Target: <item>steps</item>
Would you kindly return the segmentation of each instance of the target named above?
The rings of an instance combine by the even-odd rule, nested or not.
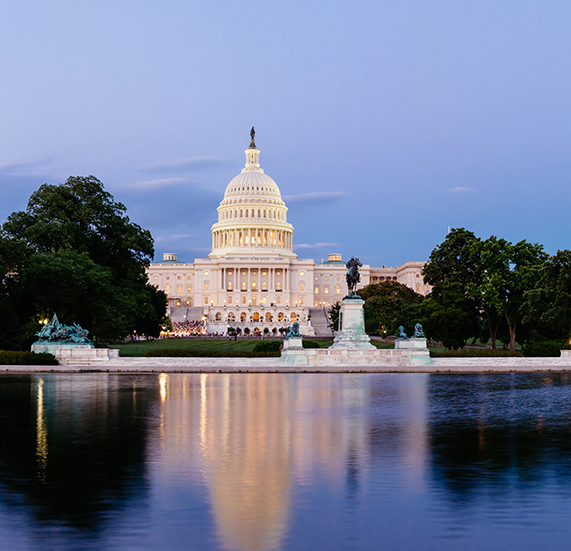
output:
[[[311,317],[311,324],[314,329],[316,337],[334,337],[328,325],[329,324],[329,320],[327,316],[327,308],[317,307],[319,308],[309,308],[309,314]]]
[[[175,322],[194,321],[201,321],[204,311],[204,307],[180,307],[172,307],[170,314],[171,321]]]

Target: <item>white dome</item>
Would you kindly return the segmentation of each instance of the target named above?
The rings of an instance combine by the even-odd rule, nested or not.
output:
[[[264,249],[264,254],[283,256],[295,256],[292,249],[293,243],[293,227],[287,221],[287,208],[281,197],[280,191],[275,181],[263,172],[259,164],[259,152],[252,138],[251,146],[246,150],[246,163],[240,174],[233,178],[226,188],[224,197],[218,208],[218,222],[212,226],[213,240],[213,248],[210,256],[242,255],[261,254]]]

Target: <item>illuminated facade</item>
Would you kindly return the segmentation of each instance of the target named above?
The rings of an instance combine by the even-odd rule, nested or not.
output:
[[[276,182],[265,174],[259,163],[259,152],[253,140],[246,152],[246,165],[228,185],[218,209],[218,220],[212,227],[212,251],[206,259],[195,259],[193,263],[178,262],[176,253],[165,253],[162,262],[152,263],[148,271],[150,282],[166,292],[172,319],[176,321],[207,318],[207,331],[224,333],[229,326],[261,332],[265,330],[273,332],[298,320],[303,335],[327,334],[326,309],[339,301],[348,293],[345,279],[346,267],[340,254],[330,254],[327,261],[316,264],[313,259],[299,259],[293,250],[293,226],[287,222],[287,209]],[[397,281],[424,295],[429,291],[420,274],[425,262],[408,262],[396,268],[363,266],[361,272],[361,286],[389,280]]]

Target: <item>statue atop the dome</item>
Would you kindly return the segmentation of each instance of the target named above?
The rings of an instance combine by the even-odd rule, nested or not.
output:
[[[250,133],[251,139],[249,148],[255,149],[256,148],[255,139],[255,132],[254,125],[251,129]]]

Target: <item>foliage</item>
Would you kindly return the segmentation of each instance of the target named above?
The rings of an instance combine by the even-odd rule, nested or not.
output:
[[[264,340],[266,341],[261,341],[257,343],[254,347],[253,352],[278,352],[284,341],[278,341]]]
[[[264,357],[276,357],[280,356],[280,351],[262,351],[258,352],[254,351],[230,351],[226,352],[213,350],[202,350],[180,349],[158,349],[149,351],[144,354],[145,357],[225,357],[243,357],[247,358]]]
[[[58,362],[53,355],[45,352],[38,353],[26,351],[0,350],[0,365],[58,365]]]
[[[337,331],[339,326],[339,320],[341,304],[340,302],[331,306],[327,312],[327,314],[329,321],[328,327],[333,331]]]
[[[459,350],[439,351],[430,351],[430,356],[435,358],[456,357],[522,357],[522,353],[502,350],[486,349],[463,349]]]
[[[445,240],[433,250],[423,270],[424,281],[433,287],[430,294],[430,302],[423,306],[425,332],[432,338],[449,343],[444,346],[455,349],[462,347],[468,339],[477,334],[479,330],[482,308],[481,301],[477,300],[471,291],[472,287],[478,285],[481,279],[481,270],[472,249],[480,241],[473,233],[463,228],[453,228],[448,234]]]
[[[546,340],[544,341],[527,341],[523,347],[523,355],[527,357],[560,357],[560,350],[567,350],[571,348],[571,346],[567,340]]]
[[[125,206],[116,202],[97,179],[90,177],[71,177],[62,185],[42,185],[30,198],[26,211],[12,213],[3,225],[0,234],[0,277],[3,285],[0,291],[0,313],[6,314],[0,323],[0,334],[8,334],[1,330],[10,325],[20,334],[25,327],[30,327],[46,312],[57,312],[63,323],[70,324],[76,322],[90,331],[94,339],[109,340],[122,338],[134,331],[157,337],[166,309],[166,295],[148,283],[145,271],[153,254],[153,241],[149,232],[128,219]],[[27,347],[34,331],[28,330],[25,340],[10,342],[11,347]],[[6,338],[0,344],[6,346]]]
[[[316,341],[306,340],[302,340],[302,345],[304,349],[314,349],[321,348],[320,343]]]
[[[534,287],[528,290],[525,295],[525,301],[523,307],[524,317],[523,321],[535,328],[547,338],[564,339],[571,337],[571,251],[563,250],[550,257],[541,267]]]
[[[399,283],[394,281],[387,281],[377,284],[370,284],[359,290],[357,292],[364,301],[365,330],[368,334],[385,336],[393,329],[395,320],[402,309],[411,304],[419,304],[423,299],[423,297],[405,285]]]
[[[170,317],[169,316],[165,316],[162,321],[161,328],[161,330],[167,332],[171,332],[173,329],[172,321]],[[233,331],[233,329],[229,328],[228,331],[229,332]]]
[[[481,270],[481,280],[478,285],[472,284],[470,288],[473,295],[478,297],[488,311],[495,310],[496,314],[505,318],[509,330],[510,350],[515,352],[516,334],[523,322],[524,314],[524,302],[525,292],[533,287],[538,278],[541,267],[547,257],[540,244],[533,244],[523,241],[513,244],[503,239],[492,236],[488,239],[480,242],[473,248],[479,259]]]

